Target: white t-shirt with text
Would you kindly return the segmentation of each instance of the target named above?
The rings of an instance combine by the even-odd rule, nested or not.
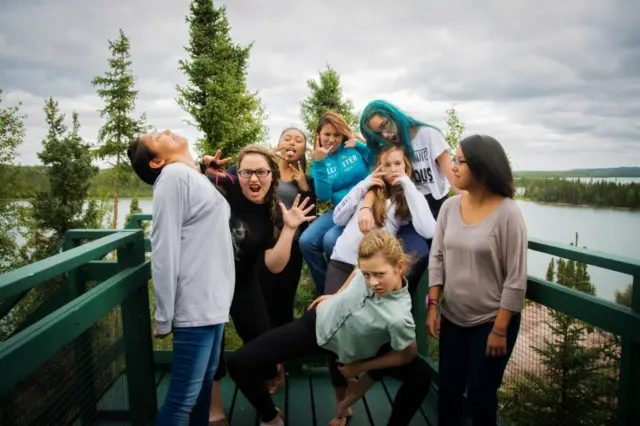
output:
[[[442,134],[433,128],[427,127],[421,127],[411,142],[415,153],[415,157],[412,162],[413,172],[412,179],[420,192],[425,195],[430,194],[436,199],[440,199],[448,193],[450,188],[450,184],[443,170],[436,162],[437,157],[448,149],[448,145]]]

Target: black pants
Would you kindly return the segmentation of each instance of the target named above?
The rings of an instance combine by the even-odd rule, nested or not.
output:
[[[272,330],[260,336],[233,353],[228,360],[229,373],[241,391],[258,412],[263,422],[272,420],[277,414],[274,404],[264,384],[264,380],[270,377],[272,365],[294,360],[300,357],[317,353],[324,354],[329,352],[317,345],[315,331],[316,319],[315,310],[306,312],[301,319]],[[418,357],[406,365],[370,372],[369,374],[375,381],[385,376],[390,376],[400,380],[402,384],[394,400],[392,413],[388,424],[396,426],[408,425],[428,393],[430,382],[428,365],[422,358]],[[334,381],[335,367],[332,371],[332,382]],[[366,336],[359,336],[356,338],[366,338]]]
[[[516,342],[522,316],[518,314],[512,317],[507,332],[507,355],[502,357],[486,357],[487,341],[493,322],[471,327],[459,327],[442,316],[439,340],[439,371],[440,383],[439,406],[439,426],[458,426],[461,420],[460,416],[465,386],[473,426],[495,426],[497,422],[498,399],[497,392],[501,384],[504,372]]]
[[[259,262],[258,274],[258,278],[272,327],[274,328],[293,321],[294,317],[294,305],[296,293],[300,279],[303,265],[303,258],[299,246],[298,241],[294,240],[291,251],[290,259],[282,273],[274,274],[269,271],[264,261]]]
[[[354,269],[354,265],[349,264],[341,261],[334,260],[330,260],[327,270],[324,288],[324,294],[328,295],[335,294],[344,284],[347,278],[350,276]]]
[[[264,298],[257,280],[255,270],[251,270],[237,276],[236,285],[232,302],[230,309],[230,314],[239,337],[246,343],[265,333],[271,329],[271,325],[266,304]],[[224,351],[225,349],[224,338],[221,347],[221,354],[216,372],[214,376],[215,381],[221,380],[226,374],[226,365]],[[275,363],[272,367],[271,378],[277,374]]]

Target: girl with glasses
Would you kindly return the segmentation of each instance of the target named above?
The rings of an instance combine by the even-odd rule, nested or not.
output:
[[[203,160],[210,180],[221,188],[229,203],[236,233],[238,252],[235,262],[236,278],[230,313],[239,336],[245,343],[270,330],[270,320],[266,304],[259,285],[256,270],[262,262],[271,273],[281,273],[289,262],[295,233],[299,226],[316,218],[309,214],[314,208],[313,204],[309,205],[309,198],[302,200],[300,194],[296,195],[289,209],[278,200],[278,188],[280,177],[280,169],[277,158],[265,147],[254,145],[242,148],[237,160],[237,178],[225,171],[223,167],[230,159],[221,159],[221,151],[217,152],[215,156],[205,156]],[[227,425],[220,393],[220,381],[226,373],[226,365],[222,356],[214,378],[214,385],[211,403],[210,424],[217,426]],[[269,379],[274,379],[277,375],[277,367],[274,363]],[[211,242],[216,245],[216,235],[211,235]]]

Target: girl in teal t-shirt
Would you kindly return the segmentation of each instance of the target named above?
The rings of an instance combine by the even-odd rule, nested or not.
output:
[[[343,117],[333,111],[329,111],[320,118],[316,131],[310,174],[313,178],[317,200],[322,201],[331,201],[334,206],[338,204],[347,193],[357,184],[369,175],[370,171],[369,159],[369,149],[365,143],[357,140]],[[315,285],[318,294],[323,294],[327,267],[327,260],[331,255],[336,241],[342,232],[343,227],[336,225],[333,220],[333,208],[326,211],[304,231],[299,240],[301,252],[310,269]]]

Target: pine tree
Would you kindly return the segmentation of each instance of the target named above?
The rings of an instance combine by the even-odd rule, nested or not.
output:
[[[143,212],[139,205],[139,201],[136,195],[131,200],[129,211],[128,215],[127,215],[125,220],[125,224],[128,224],[131,220],[134,214],[143,213]],[[141,226],[144,233],[147,234],[148,227],[148,223],[144,222],[143,222]]]
[[[99,158],[109,161],[112,166],[111,172],[113,179],[113,228],[117,228],[119,192],[119,186],[124,178],[130,174],[130,169],[126,153],[128,145],[134,138],[148,129],[145,113],[141,115],[140,119],[134,119],[131,115],[135,109],[136,100],[138,92],[135,88],[135,78],[131,69],[132,63],[130,59],[130,42],[121,28],[119,38],[114,41],[109,40],[109,48],[112,57],[108,60],[109,69],[104,76],[96,76],[91,83],[97,88],[97,94],[105,101],[105,107],[99,111],[102,118],[107,119],[99,132],[98,137],[100,145],[96,153]]]
[[[627,307],[631,307],[632,299],[633,287],[632,283],[629,283],[624,290],[620,291],[616,290],[615,293],[615,301],[619,304]]]
[[[445,138],[447,142],[451,149],[455,152],[465,128],[465,124],[459,120],[455,108],[451,108],[446,111],[447,117],[448,132]]]
[[[193,120],[190,124],[203,133],[203,138],[195,144],[196,149],[202,154],[215,152],[218,148],[227,156],[234,156],[243,146],[264,141],[268,132],[263,122],[266,117],[258,92],[250,93],[245,85],[249,58],[252,45],[244,46],[234,43],[229,34],[230,28],[226,13],[226,7],[215,8],[212,0],[192,0],[190,6],[190,14],[186,19],[190,27],[190,44],[185,48],[190,58],[179,62],[180,69],[184,72],[188,80],[188,85],[177,87],[179,95],[177,100],[182,109],[190,114]]]
[[[20,226],[18,206],[12,201],[15,171],[14,164],[18,148],[22,145],[25,135],[24,121],[26,116],[20,114],[20,104],[6,108],[2,106],[2,90],[0,89],[0,206],[0,274],[12,269],[18,263],[19,255],[19,248],[16,241],[16,233]]]
[[[356,131],[359,127],[359,115],[354,110],[354,105],[352,101],[344,98],[338,72],[328,64],[326,70],[319,73],[319,82],[313,79],[307,80],[307,85],[311,92],[309,96],[301,102],[301,107],[300,116],[309,134],[314,135],[319,120],[322,115],[330,110],[340,113],[345,119],[352,130]]]
[[[35,232],[34,239],[35,261],[49,256],[53,248],[60,244],[67,230],[74,228],[83,228],[92,220],[96,206],[91,204],[85,213],[84,208],[91,180],[99,171],[92,163],[93,158],[90,145],[85,143],[79,135],[80,123],[76,111],[72,117],[72,128],[69,132],[64,122],[65,115],[60,112],[58,104],[53,98],[48,98],[44,107],[48,129],[48,134],[42,143],[43,149],[37,156],[46,167],[49,184],[49,190],[38,193],[32,203]]]
[[[551,338],[545,337],[541,346],[531,347],[540,357],[545,372],[541,375],[525,372],[524,379],[504,392],[506,401],[501,414],[504,419],[523,426],[544,424],[553,425],[600,425],[611,424],[615,418],[616,374],[619,362],[617,348],[619,343],[615,337],[594,335],[592,327],[569,315],[549,309],[550,320],[544,321],[551,331]],[[552,282],[555,275],[558,284],[595,296],[595,288],[591,283],[586,264],[571,260],[557,259],[554,270],[554,260],[552,259],[547,270],[546,279]],[[594,345],[587,345],[586,339],[597,336],[601,343]]]

